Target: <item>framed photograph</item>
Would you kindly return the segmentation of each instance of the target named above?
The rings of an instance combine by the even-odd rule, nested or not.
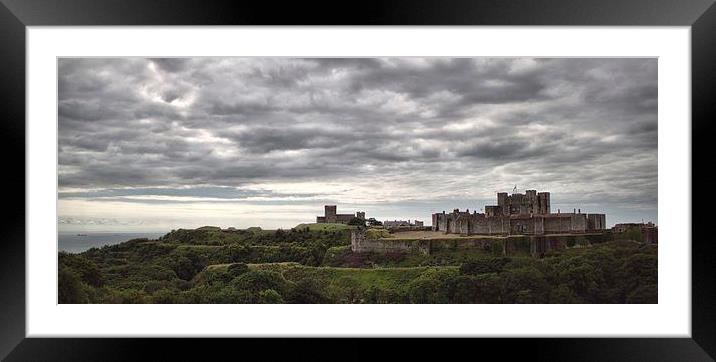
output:
[[[9,360],[73,359],[78,350],[90,359],[131,359],[141,355],[130,351],[147,340],[127,337],[271,337],[238,341],[247,348],[296,350],[283,337],[340,337],[331,341],[351,349],[351,337],[472,337],[469,348],[496,346],[512,357],[527,356],[537,349],[547,359],[633,360],[712,360],[716,351],[712,247],[702,230],[707,222],[706,200],[692,204],[692,192],[711,178],[705,174],[711,152],[704,143],[713,127],[707,116],[714,84],[716,9],[711,2],[517,2],[507,5],[370,2],[361,10],[343,14],[313,12],[324,5],[290,5],[279,13],[259,4],[196,4],[188,2],[77,2],[5,1],[0,11],[3,54],[4,150],[9,162],[10,200],[3,247],[3,337],[0,350]],[[184,341],[157,340],[156,357]],[[302,339],[301,349],[321,348],[325,341]],[[396,338],[392,356],[411,342]],[[210,348],[236,346],[225,338]],[[354,358],[372,356],[361,349]]]

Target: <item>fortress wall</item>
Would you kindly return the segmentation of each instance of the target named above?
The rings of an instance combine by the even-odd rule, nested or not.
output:
[[[460,218],[460,222],[458,224],[458,231],[461,235],[465,235],[465,236],[469,234],[469,225],[471,220],[471,215],[466,215],[468,216],[463,216]]]
[[[557,216],[544,217],[544,233],[567,233],[571,231],[571,218],[566,214],[561,214]]]
[[[479,216],[474,216],[471,221],[469,231],[470,234],[489,234],[489,228],[487,218]]]
[[[523,218],[510,218],[510,234],[518,234],[516,235],[525,234],[534,234],[534,219],[527,217]]]
[[[533,218],[534,230],[534,234],[539,235],[544,234],[544,218],[539,216]]]
[[[459,234],[463,236],[472,235],[521,235],[525,234],[536,235],[570,233],[582,233],[597,230],[605,230],[605,214],[564,213],[560,214],[538,215],[533,214],[490,217],[480,214],[455,213],[447,214],[438,213],[432,215],[434,220],[434,230],[452,234]]]
[[[408,252],[417,252],[428,255],[430,251],[430,240],[400,240],[378,239],[367,239],[364,232],[359,230],[351,230],[351,250],[354,252],[378,252],[383,253],[399,251]]]
[[[509,230],[510,226],[510,222],[509,218],[495,217],[485,217],[480,214],[473,216],[470,230],[470,234],[507,234]]]
[[[423,240],[423,239],[404,240],[386,239],[366,239],[364,231],[355,230],[351,231],[351,251],[356,252],[371,252],[382,253],[395,252],[418,253],[426,255],[442,250],[461,250],[478,249],[487,251],[494,255],[513,256],[530,256],[539,257],[551,251],[561,250],[566,248],[570,241],[576,238],[585,238],[593,243],[604,242],[610,238],[604,234],[590,234],[527,236],[485,237]]]
[[[483,249],[488,249],[493,241],[497,239],[494,238],[472,238],[468,239],[437,239],[429,240],[430,244],[430,251],[444,249],[460,250],[476,248]]]
[[[587,217],[587,230],[602,230],[606,229],[606,219],[605,214],[588,214]]]
[[[585,232],[587,228],[586,215],[587,214],[572,214],[571,217],[571,231],[574,232]]]

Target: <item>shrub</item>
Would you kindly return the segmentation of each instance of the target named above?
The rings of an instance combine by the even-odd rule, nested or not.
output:
[[[507,271],[501,275],[503,282],[503,293],[502,297],[504,303],[534,303],[546,300],[550,290],[550,286],[545,279],[543,274],[537,269],[532,267],[522,267],[524,268],[515,269]]]
[[[168,289],[160,289],[153,293],[152,302],[158,304],[172,304],[181,303],[181,298],[176,291]]]
[[[289,294],[289,300],[291,303],[304,304],[324,304],[329,302],[329,299],[326,294],[324,286],[312,279],[304,278],[306,279],[301,279],[295,283]]]
[[[501,272],[504,268],[512,259],[507,257],[503,257],[501,258],[489,258],[479,259],[461,264],[460,271],[463,275],[464,274],[472,275],[484,273],[490,273]]]
[[[229,275],[235,278],[249,271],[249,269],[247,265],[242,263],[235,263],[228,266],[227,271]]]
[[[184,256],[175,256],[173,263],[172,269],[180,279],[186,280],[190,280],[197,274],[197,270],[195,269],[193,264],[191,260]]]
[[[629,293],[627,296],[626,302],[632,304],[654,304],[658,303],[658,290],[657,285],[650,284],[648,285],[643,285],[638,287]]]
[[[485,246],[486,249],[490,251],[492,255],[496,256],[500,256],[504,255],[505,251],[505,241],[500,239],[494,239],[496,240],[491,240],[490,243]]]
[[[81,281],[91,286],[100,287],[103,283],[103,277],[97,265],[92,261],[80,255],[71,254],[64,252],[60,252],[58,255],[58,264],[71,270],[77,274]]]
[[[61,304],[72,304],[89,303],[90,301],[86,288],[77,273],[66,267],[61,267],[58,274],[58,302]]]
[[[408,283],[407,288],[409,297],[411,303],[428,303],[432,304],[445,303],[449,303],[452,297],[452,290],[450,281],[456,274],[449,270],[428,269],[419,276]]]
[[[574,238],[573,243],[574,245],[572,246],[581,247],[586,247],[590,245],[590,243],[584,236],[581,236]]]
[[[272,289],[267,289],[259,292],[258,297],[258,303],[263,304],[279,304],[284,303],[283,297],[276,291]]]
[[[149,293],[154,293],[162,289],[165,289],[169,284],[169,283],[158,281],[149,281],[143,288],[144,292]]]
[[[232,286],[237,290],[246,290],[254,292],[259,292],[268,289],[273,289],[282,294],[286,293],[288,286],[288,282],[277,272],[261,270],[252,270],[242,274],[231,282]]]
[[[363,228],[366,224],[365,220],[355,217],[348,222],[348,225],[359,226],[363,226]]]
[[[389,231],[385,229],[369,229],[365,231],[366,235],[366,239],[374,239],[389,238],[391,235]]]

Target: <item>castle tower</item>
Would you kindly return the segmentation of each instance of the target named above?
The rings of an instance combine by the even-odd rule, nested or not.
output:
[[[325,205],[324,207],[325,211],[325,215],[326,217],[331,216],[335,216],[337,213],[337,206],[335,205]]]
[[[547,214],[551,213],[550,204],[550,193],[548,192],[539,192],[537,195],[538,212],[536,213],[543,214]]]
[[[324,206],[325,212],[325,222],[330,223],[335,223],[337,220],[337,216],[336,218],[337,212],[337,206],[335,205],[326,205]]]
[[[499,208],[500,208],[503,215],[509,215],[509,209],[507,203],[507,195],[509,195],[505,192],[499,192],[497,195],[497,199]]]
[[[525,198],[526,198],[527,213],[531,214],[536,213],[539,211],[539,206],[537,200],[537,194],[536,190],[526,190],[526,194]]]

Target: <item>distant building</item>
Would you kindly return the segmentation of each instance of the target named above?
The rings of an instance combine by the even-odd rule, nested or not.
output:
[[[550,193],[533,190],[527,190],[525,194],[514,193],[510,195],[504,192],[497,193],[497,205],[485,206],[485,213],[479,213],[454,209],[452,213],[437,213],[432,215],[432,230],[464,235],[491,234],[513,235],[517,234],[536,235],[566,233],[580,233],[594,231],[602,231],[606,229],[606,214],[583,214],[580,209],[574,209],[573,213],[551,213],[550,200]]]
[[[615,224],[613,228],[612,229],[614,232],[621,233],[629,231],[633,229],[641,229],[647,227],[656,227],[654,226],[656,225],[651,222],[643,223],[621,223]]]
[[[411,224],[411,220],[404,221],[404,220],[387,220],[383,222],[383,226],[386,228],[406,228],[421,227],[425,226],[423,221],[414,220]]]
[[[618,233],[623,233],[635,230],[639,231],[643,236],[645,242],[650,243],[658,243],[658,229],[656,225],[652,222],[642,223],[622,223],[616,224],[612,229],[613,232]]]
[[[316,221],[318,223],[338,223],[345,224],[349,223],[352,219],[357,218],[365,221],[365,212],[360,211],[355,214],[337,214],[337,205],[324,205],[324,216],[317,216]]]

